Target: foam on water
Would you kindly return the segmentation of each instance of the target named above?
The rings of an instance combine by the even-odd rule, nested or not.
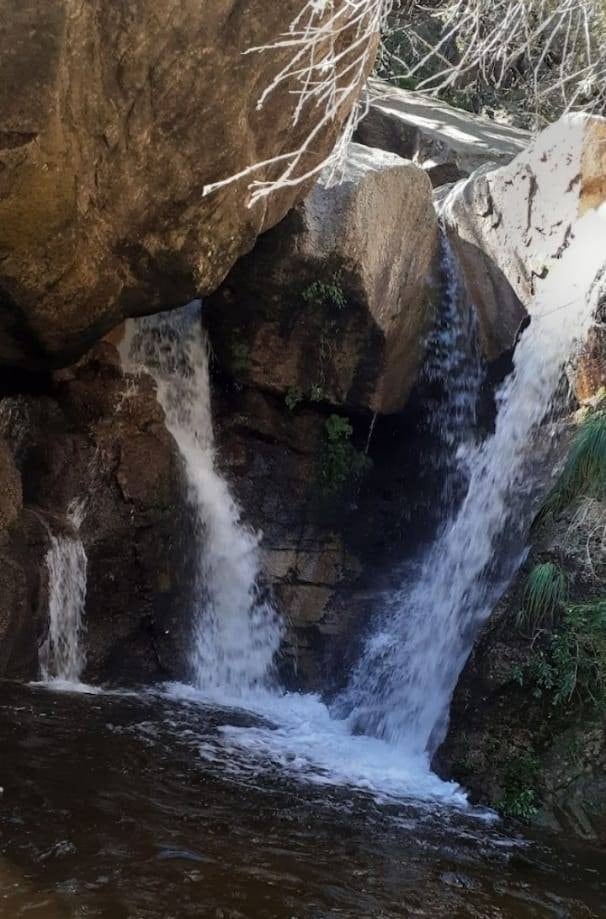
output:
[[[280,770],[305,783],[329,786],[347,786],[370,794],[378,801],[419,799],[467,809],[467,796],[456,783],[441,781],[430,769],[426,756],[409,755],[406,751],[376,737],[352,733],[348,720],[335,718],[326,704],[315,694],[279,693],[258,689],[248,694],[244,703],[242,699],[203,693],[186,684],[168,684],[165,693],[172,699],[213,707],[240,708],[264,720],[259,724],[242,726],[226,724],[219,729],[220,739],[199,745],[198,752],[202,758],[214,762],[219,760],[222,767],[238,776],[254,767],[255,771]],[[486,812],[477,811],[479,816],[485,816]]]
[[[258,557],[257,540],[241,523],[239,511],[217,467],[212,435],[207,347],[200,328],[198,307],[132,324],[123,350],[128,366],[143,365],[154,376],[169,427],[183,456],[199,532],[200,564],[195,616],[195,687],[173,684],[166,689],[171,698],[216,708],[241,708],[262,721],[235,727],[227,716],[215,740],[198,743],[199,755],[237,774],[280,768],[307,782],[326,785],[347,785],[370,792],[379,800],[416,798],[466,808],[466,796],[455,784],[442,781],[430,771],[430,757],[444,730],[451,694],[479,627],[492,608],[498,586],[487,576],[501,537],[527,495],[526,466],[533,437],[549,409],[575,341],[584,338],[600,298],[606,247],[606,210],[589,213],[577,222],[570,245],[540,288],[530,328],[523,335],[516,354],[514,372],[499,392],[495,433],[479,445],[469,439],[478,385],[475,363],[457,361],[442,347],[442,359],[463,375],[450,392],[452,418],[444,419],[443,440],[450,449],[458,436],[459,453],[451,471],[463,472],[466,491],[432,545],[414,584],[404,585],[390,597],[339,704],[330,709],[317,696],[278,692],[268,679],[282,631],[274,611],[257,598]],[[512,574],[519,559],[512,556],[505,578]]]

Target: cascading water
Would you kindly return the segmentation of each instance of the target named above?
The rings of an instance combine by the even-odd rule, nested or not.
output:
[[[51,546],[46,557],[49,593],[49,623],[47,636],[40,648],[39,658],[42,681],[78,685],[86,664],[86,656],[83,641],[87,578],[87,556],[78,532],[83,516],[83,506],[75,501],[69,508],[68,518],[73,528],[72,535],[51,536]]]
[[[495,577],[494,563],[504,535],[513,529],[523,534],[528,491],[534,489],[536,475],[525,479],[535,434],[550,407],[575,340],[584,338],[598,303],[603,262],[604,215],[592,212],[577,222],[570,244],[541,286],[532,307],[533,320],[517,348],[514,371],[498,393],[495,431],[480,445],[475,442],[474,421],[481,371],[475,352],[454,346],[465,341],[471,317],[464,311],[457,313],[457,284],[447,247],[443,254],[450,281],[442,320],[432,340],[427,377],[453,374],[435,406],[432,430],[448,455],[444,473],[450,482],[443,495],[447,518],[425,557],[418,577],[394,592],[341,698],[330,709],[315,695],[281,693],[266,680],[280,639],[280,626],[274,611],[257,599],[258,541],[241,523],[237,507],[217,469],[211,424],[207,346],[201,331],[198,306],[131,324],[121,352],[128,369],[144,366],[155,378],[168,425],[183,455],[200,544],[194,657],[195,687],[173,685],[166,690],[181,699],[235,701],[264,718],[263,723],[221,726],[216,742],[199,744],[199,754],[237,774],[256,775],[259,769],[286,768],[315,783],[347,783],[386,796],[440,799],[463,806],[466,798],[455,784],[441,782],[429,769],[429,756],[444,732],[450,698],[479,626],[490,611],[500,589],[519,563],[520,551],[511,553]]]
[[[217,467],[212,423],[207,340],[200,320],[200,301],[195,301],[180,310],[129,322],[121,353],[124,366],[133,371],[144,369],[151,374],[157,384],[157,397],[165,413],[167,426],[174,438],[183,459],[198,543],[198,555],[191,663],[196,686],[201,690],[230,697],[239,696],[268,681],[281,634],[280,621],[270,604],[261,600],[257,588],[259,572],[258,537],[241,523],[239,509]]]
[[[469,487],[461,507],[429,551],[416,583],[395,593],[374,634],[368,641],[342,703],[350,709],[353,729],[381,737],[416,756],[430,755],[444,735],[451,695],[481,622],[488,616],[500,587],[487,575],[500,537],[510,527],[520,525],[513,518],[522,513],[520,498],[527,496],[534,483],[523,478],[532,438],[551,405],[576,340],[583,340],[596,310],[604,281],[603,216],[593,211],[577,222],[571,243],[560,262],[555,262],[533,303],[531,324],[522,337],[515,354],[514,370],[498,394],[495,433],[480,445],[461,449],[459,458],[468,467]],[[512,555],[504,579],[511,577],[520,558]]]
[[[467,471],[460,462],[459,449],[476,438],[479,397],[485,373],[477,337],[477,324],[474,307],[464,297],[460,282],[458,269],[446,232],[441,233],[441,267],[443,291],[440,311],[434,328],[427,341],[427,354],[422,375],[423,402],[426,426],[438,444],[429,457],[423,456],[422,460],[431,464],[433,481],[439,480],[441,490],[442,518],[446,517],[467,485]]]

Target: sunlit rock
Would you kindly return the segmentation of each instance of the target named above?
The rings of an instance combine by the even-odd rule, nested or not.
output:
[[[248,209],[245,179],[204,198],[204,185],[229,177],[254,164],[297,148],[309,131],[316,109],[308,109],[293,128],[293,102],[290,85],[279,88],[261,111],[257,107],[258,98],[282,67],[290,51],[243,54],[249,47],[270,43],[288,29],[301,4],[295,0],[246,4],[225,0],[119,0],[101,4],[75,4],[68,0],[0,0],[0,364],[39,367],[69,363],[124,317],[176,306],[215,289],[237,258],[252,246],[257,235],[279,221],[305,191],[305,186],[282,188],[264,203]],[[317,136],[304,168],[320,164],[333,144],[339,125],[333,122]]]
[[[370,99],[369,111],[357,129],[356,138],[361,143],[395,153],[418,164],[427,171],[434,187],[466,177],[481,166],[488,164],[499,166],[508,162],[526,147],[530,139],[529,133],[523,130],[491,121],[453,107],[440,100],[418,93],[402,90],[378,80],[372,80],[369,87]]]
[[[284,222],[260,239],[254,250],[237,264],[220,290],[206,302],[212,342],[218,358],[238,380],[293,399],[317,401],[387,413],[403,408],[416,378],[423,354],[423,340],[435,313],[438,230],[428,178],[418,166],[385,152],[353,144],[342,184],[328,186],[321,181]]]
[[[443,209],[444,218],[469,296],[478,313],[482,346],[487,357],[492,360],[514,345],[521,325],[534,310],[551,283],[550,277],[574,239],[577,223],[584,214],[600,205],[606,198],[606,119],[573,114],[566,116],[540,134],[529,148],[508,165],[494,171],[479,171],[466,181],[455,186],[446,198]],[[572,291],[577,279],[572,267],[569,276]]]

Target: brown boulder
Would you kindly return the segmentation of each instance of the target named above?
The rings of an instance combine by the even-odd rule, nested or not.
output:
[[[204,185],[233,175],[247,166],[293,149],[310,130],[309,114],[293,129],[290,86],[276,92],[261,112],[255,106],[260,95],[283,65],[289,51],[242,54],[245,49],[273,41],[288,27],[301,6],[296,0],[237,2],[233,0],[115,0],[108,4],[75,3],[71,0],[0,0],[0,364],[42,367],[69,363],[122,318],[172,307],[215,289],[237,258],[251,247],[257,235],[280,220],[305,189],[289,187],[249,210],[244,181],[203,198]],[[305,167],[319,163],[334,141],[337,124],[319,136]]]
[[[353,144],[342,183],[328,188],[321,180],[302,203],[278,226],[260,239],[252,253],[240,260],[219,290],[208,299],[206,306],[213,347],[219,360],[237,380],[286,397],[387,413],[396,412],[404,406],[417,376],[424,349],[424,336],[433,318],[437,289],[434,282],[438,245],[438,229],[429,180],[421,169],[395,155]]]
[[[114,347],[101,342],[75,366],[55,374],[44,393],[0,399],[0,434],[11,444],[24,486],[24,506],[0,546],[0,675],[28,679],[38,676],[38,648],[48,628],[48,579],[45,558],[51,536],[75,535],[68,508],[75,500],[84,507],[79,532],[88,560],[85,616],[87,668],[84,678],[93,682],[116,681],[125,683],[186,675],[190,620],[189,590],[194,548],[187,532],[181,462],[175,443],[167,431],[151,377],[128,377],[123,374]]]

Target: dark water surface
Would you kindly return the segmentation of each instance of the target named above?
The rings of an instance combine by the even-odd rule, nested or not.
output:
[[[220,746],[220,726],[246,724],[247,715],[144,695],[81,695],[1,683],[0,687],[0,918],[58,919],[64,917],[102,917],[110,919],[213,917],[217,919],[327,917],[525,919],[529,917],[606,917],[606,855],[588,847],[565,850],[548,838],[516,838],[503,827],[441,806],[401,802],[380,805],[359,791],[307,783],[274,766],[262,768],[256,760],[230,763],[208,751]]]

